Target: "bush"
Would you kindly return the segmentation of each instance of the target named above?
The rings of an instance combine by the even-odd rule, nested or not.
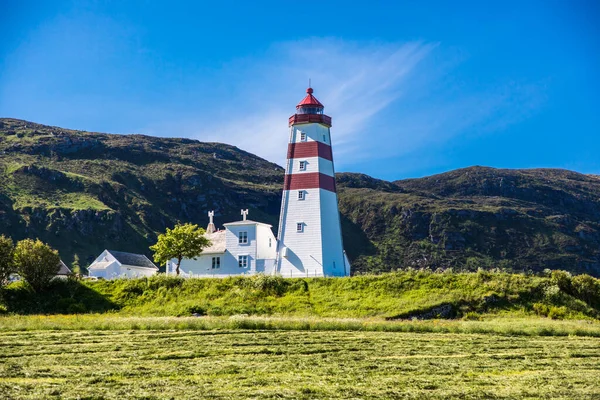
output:
[[[566,293],[572,293],[571,278],[571,274],[568,272],[560,270],[554,270],[551,274],[551,282],[559,287],[560,290]]]
[[[60,269],[60,258],[57,251],[53,249],[39,240],[26,239],[19,242],[15,248],[14,253],[14,260],[17,272],[37,293],[47,288]]]
[[[549,307],[545,304],[541,303],[534,303],[533,305],[533,309],[536,314],[542,316],[548,316],[549,311],[550,311]]]
[[[474,321],[481,320],[481,316],[476,312],[470,311],[472,312],[468,312],[463,316],[463,320]]]
[[[564,319],[567,315],[567,308],[563,306],[562,307],[558,307],[552,306],[549,311],[548,313],[548,317],[552,319]]]
[[[11,274],[15,273],[14,257],[13,259],[14,249],[14,245],[12,239],[8,238],[1,234],[0,239],[0,287],[6,284]]]
[[[202,315],[206,315],[206,309],[204,306],[198,305],[191,305],[193,306],[188,306],[185,310],[185,315],[195,315],[193,314],[204,316]]]
[[[80,314],[88,312],[84,304],[79,302],[77,303],[71,304],[67,309],[67,313],[72,314]]]
[[[593,308],[600,309],[600,280],[588,275],[579,275],[571,278],[571,284],[574,295],[579,299],[585,302]]]

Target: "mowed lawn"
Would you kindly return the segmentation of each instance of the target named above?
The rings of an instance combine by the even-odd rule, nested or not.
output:
[[[139,398],[149,399],[238,398],[393,398],[530,399],[545,398],[600,399],[600,337],[507,336],[491,334],[419,333],[342,331],[154,330],[109,330],[105,331],[0,331],[0,399],[84,398],[105,399]]]

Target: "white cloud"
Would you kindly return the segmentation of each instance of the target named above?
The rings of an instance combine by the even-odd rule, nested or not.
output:
[[[438,44],[414,42],[400,44],[380,43],[357,43],[331,39],[314,38],[300,41],[281,43],[254,58],[233,61],[224,67],[219,80],[221,85],[242,82],[231,89],[231,95],[227,102],[219,101],[215,109],[206,109],[205,114],[165,124],[169,131],[204,141],[215,141],[228,143],[282,165],[285,160],[288,138],[287,121],[304,92],[310,77],[317,98],[325,105],[325,112],[333,118],[332,138],[338,170],[351,170],[353,162],[398,157],[428,145],[447,141],[474,127],[479,127],[482,132],[498,130],[521,119],[540,104],[536,87],[512,85],[484,88],[477,91],[454,82],[451,72],[462,60],[459,54],[441,51]],[[161,129],[154,126],[146,129],[160,134]]]
[[[227,121],[210,124],[205,128],[194,129],[192,135],[202,140],[223,141],[237,146],[280,164],[285,160],[288,137],[287,120],[293,113],[296,105],[305,95],[304,91],[310,77],[317,98],[325,105],[325,113],[333,117],[333,138],[339,157],[359,146],[368,123],[383,109],[402,95],[404,85],[421,60],[427,56],[435,46],[430,44],[410,43],[401,45],[379,44],[357,44],[327,39],[311,39],[303,41],[280,44],[274,47],[267,56],[268,61],[262,61],[252,65],[246,73],[256,78],[254,85],[250,84],[234,97],[224,114],[230,116]]]

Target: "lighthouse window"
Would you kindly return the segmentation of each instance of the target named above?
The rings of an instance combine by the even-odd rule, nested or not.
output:
[[[220,268],[220,257],[212,257],[212,269],[216,269]]]
[[[269,248],[272,247],[272,238],[269,238]]]
[[[300,141],[305,142],[307,140],[306,135],[306,133],[302,132],[300,134]]]
[[[304,170],[306,170],[306,161],[300,161],[299,164],[299,169],[303,171]]]
[[[239,232],[239,244],[247,244],[248,242],[248,237],[247,232],[243,231],[245,232]]]
[[[246,268],[248,265],[248,256],[246,255],[242,255],[238,256],[238,264],[240,268]]]
[[[326,143],[327,142],[325,133],[323,136],[323,142]]]
[[[298,191],[298,200],[304,200],[305,198],[305,192],[303,191]]]
[[[297,223],[297,232],[303,232],[304,223],[303,225],[303,223]]]

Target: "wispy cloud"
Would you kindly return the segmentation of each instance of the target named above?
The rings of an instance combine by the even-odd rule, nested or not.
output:
[[[327,114],[333,117],[334,130],[333,137],[338,155],[343,158],[343,153],[352,153],[354,148],[361,145],[369,122],[382,110],[402,96],[409,78],[421,61],[434,49],[436,45],[417,42],[398,45],[370,43],[366,44],[349,43],[332,39],[311,39],[275,45],[266,55],[264,59],[246,66],[246,73],[256,78],[255,83],[246,87],[232,99],[230,110],[224,113],[232,115],[226,123],[211,124],[203,128],[197,127],[192,135],[204,140],[225,141],[283,165],[288,137],[287,119],[294,111],[295,105],[303,96],[310,77],[316,95],[325,105]]]
[[[264,54],[242,60],[238,60],[224,66],[221,79],[234,80],[243,75],[243,84],[233,87],[230,98],[225,105],[219,103],[219,110],[209,110],[210,117],[203,115],[182,118],[176,123],[179,134],[205,141],[217,141],[231,144],[283,165],[288,138],[287,119],[294,111],[295,105],[303,96],[310,77],[316,95],[325,105],[325,112],[333,117],[333,142],[338,169],[352,169],[352,163],[376,158],[401,156],[430,144],[446,141],[476,126],[482,131],[497,130],[518,120],[540,104],[536,87],[522,87],[512,84],[466,91],[453,81],[451,72],[462,61],[458,55],[440,51],[440,45],[436,43],[412,42],[400,44],[380,43],[356,43],[332,39],[315,38],[301,41],[281,43],[272,47]]]

